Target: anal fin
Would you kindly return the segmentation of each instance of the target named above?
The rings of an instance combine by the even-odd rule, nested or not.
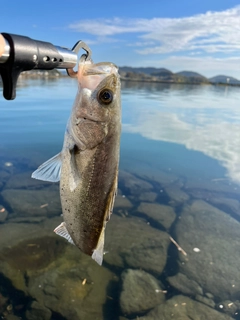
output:
[[[91,257],[100,265],[102,265],[103,258],[104,252],[104,247],[105,231],[105,224],[104,227],[102,229],[98,242],[96,249],[95,248]]]
[[[66,239],[72,244],[74,244],[73,240],[72,239],[68,232],[66,227],[66,223],[64,222],[62,222],[59,226],[54,229],[54,232],[58,235]]]

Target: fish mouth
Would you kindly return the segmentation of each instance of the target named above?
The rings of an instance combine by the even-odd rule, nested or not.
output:
[[[83,76],[100,75],[109,75],[117,72],[118,71],[118,67],[115,64],[111,63],[102,63],[104,62],[96,64],[91,65],[87,65],[83,73]]]

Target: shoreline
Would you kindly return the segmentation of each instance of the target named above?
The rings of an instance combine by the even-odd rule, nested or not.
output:
[[[185,82],[169,81],[165,80],[145,79],[132,79],[120,77],[121,81],[130,82],[138,82],[155,83],[162,83],[169,84],[190,85],[205,85],[222,86],[229,86],[240,87],[240,84],[221,83],[201,82]]]

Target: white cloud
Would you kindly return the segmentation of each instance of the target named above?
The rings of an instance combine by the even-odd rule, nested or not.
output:
[[[139,46],[139,38],[143,40],[143,49],[137,51],[141,54],[159,54],[195,50],[202,50],[206,52],[235,52],[240,49],[240,6],[238,6],[227,10],[218,12],[209,12],[188,17],[178,18],[164,18],[142,19],[124,19],[116,18],[112,19],[84,20],[70,25],[69,28],[76,31],[83,32],[97,36],[105,37],[124,34],[129,33],[137,34],[138,40],[136,38],[136,46]],[[144,47],[145,42],[147,47]]]

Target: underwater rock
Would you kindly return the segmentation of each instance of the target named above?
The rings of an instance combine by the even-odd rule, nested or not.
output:
[[[156,194],[158,193],[152,192],[143,192],[139,195],[138,200],[141,201],[154,202],[156,199],[158,195]]]
[[[120,306],[123,314],[130,315],[136,313],[141,313],[150,309],[165,301],[165,297],[160,284],[158,280],[148,273],[141,270],[136,270],[126,269],[122,274],[122,291],[120,297]]]
[[[141,179],[130,173],[125,171],[120,171],[119,174],[119,183],[120,187],[122,185],[133,195],[138,194],[144,191],[148,191],[152,189],[153,187],[150,183],[142,179]]]
[[[165,191],[171,200],[171,204],[174,205],[178,205],[188,201],[189,199],[189,195],[182,190],[181,189],[181,188],[175,185],[171,185],[167,187],[165,187]]]
[[[145,166],[141,166],[139,163],[138,165],[131,168],[131,173],[138,175],[138,176],[148,180],[151,181],[157,182],[164,186],[166,186],[168,185],[176,182],[179,181],[179,177],[171,172],[172,171],[167,172],[165,171],[159,170],[155,167]]]
[[[169,236],[166,232],[163,232],[148,225],[145,220],[139,218],[133,217],[126,218],[120,217],[113,213],[106,229],[106,242],[105,249],[107,253],[104,256],[104,260],[107,264],[123,268],[127,266],[131,268],[140,268],[146,271],[153,272],[161,274],[166,264],[168,247],[170,243]]]
[[[239,287],[238,280],[240,277],[240,257],[238,253],[240,246],[240,223],[224,212],[216,208],[201,200],[197,200],[190,205],[184,207],[182,214],[176,225],[176,239],[179,244],[187,253],[186,257],[179,253],[179,264],[180,272],[186,275],[188,279],[195,281],[202,287],[204,291],[213,294],[216,299],[223,300],[236,300],[239,296]]]
[[[148,219],[149,218],[155,221],[163,226],[164,228],[169,229],[174,221],[176,217],[176,215],[172,207],[164,205],[161,205],[157,203],[153,203],[141,202],[139,208],[138,206],[137,211],[142,213],[146,215]]]
[[[123,208],[127,209],[132,208],[133,205],[132,204],[128,198],[124,196],[120,195],[117,195],[115,199],[114,208]]]
[[[31,304],[30,308],[26,311],[26,319],[29,320],[40,320],[38,319],[45,320],[50,320],[52,315],[52,312],[47,308],[42,305],[36,301],[33,301]]]
[[[196,180],[192,179],[186,181],[185,186],[186,192],[195,193],[203,191],[222,193],[227,194],[227,193],[232,194],[240,195],[240,189],[239,185],[237,185],[231,182],[231,180],[225,179],[215,179],[211,180],[197,179]]]
[[[104,319],[104,309],[103,307],[106,302],[107,296],[113,294],[109,288],[109,284],[117,283],[118,279],[112,272],[103,267],[98,266],[90,257],[84,254],[74,246],[70,244],[64,239],[54,234],[53,229],[62,222],[62,217],[58,218],[52,218],[38,224],[24,223],[8,223],[0,226],[0,269],[2,274],[11,281],[13,287],[24,292],[28,296],[35,300],[39,305],[61,315],[67,319],[76,320],[82,319],[86,320],[99,319]],[[28,315],[33,317],[38,312],[32,310],[30,305]]]
[[[66,319],[77,320],[82,319],[86,320],[99,319],[104,319],[103,307],[106,302],[109,293],[108,288],[109,284],[118,280],[114,274],[105,268],[97,265],[90,257],[83,254],[74,246],[67,244],[64,254],[60,256],[51,264],[45,269],[39,271],[33,275],[29,271],[27,275],[29,278],[28,291],[30,296],[44,306],[59,314]]]
[[[64,247],[59,245],[59,237],[53,233],[53,229],[63,220],[60,218],[53,218],[49,221],[45,221],[41,224],[21,223],[6,223],[0,225],[0,268],[1,272],[6,278],[10,279],[15,288],[22,291],[27,294],[26,280],[25,278],[27,270],[37,270],[45,267],[56,258],[59,253],[63,252]],[[63,245],[67,245],[64,242]]]
[[[239,301],[235,301],[233,302],[229,300],[224,300],[226,301],[223,301],[217,304],[217,307],[221,310],[227,314],[232,315],[230,316],[234,316],[239,313],[235,313],[240,309],[240,303]]]
[[[27,171],[29,172],[20,173],[13,175],[12,175],[6,183],[5,185],[5,189],[39,189],[45,187],[43,186],[48,186],[52,184],[49,182],[38,180],[31,178],[32,172],[33,171]]]
[[[62,211],[61,208],[59,192],[59,187],[56,185],[52,185],[43,189],[37,190],[10,189],[4,189],[1,194],[4,200],[11,208],[13,212],[23,216],[40,215],[47,215],[49,216],[60,215]]]
[[[4,206],[0,205],[0,223],[2,223],[7,219],[8,213],[8,212]]]
[[[213,300],[198,294],[198,295],[195,296],[195,299],[200,302],[204,304],[209,306],[210,307],[215,308],[215,302]]]
[[[155,308],[145,316],[136,319],[143,320],[160,320],[158,319],[170,320],[174,319],[179,320],[191,319],[192,320],[208,319],[215,320],[232,320],[234,319],[209,307],[199,302],[192,300],[186,296],[178,295],[168,300],[164,303]]]
[[[214,295],[210,293],[206,292],[205,291],[205,296],[208,298],[213,300],[214,299]]]
[[[194,296],[197,294],[203,295],[203,291],[201,287],[194,281],[187,278],[188,277],[181,273],[178,273],[177,275],[170,277],[167,278],[167,281],[175,288],[181,292],[188,295],[192,295]]]
[[[209,198],[209,202],[211,202],[214,206],[214,204],[218,206],[224,206],[229,209],[234,213],[240,216],[240,204],[238,200],[230,198],[223,197],[219,196],[220,197],[213,197]]]
[[[8,301],[8,297],[5,297],[0,291],[0,314],[2,314],[6,309]]]
[[[5,318],[3,319],[8,320],[21,320],[23,319],[17,316],[12,314],[9,314],[3,317]]]
[[[40,217],[42,216],[33,217],[35,216],[18,217],[18,215],[16,214],[12,214],[8,216],[7,224],[8,223],[40,223],[44,221],[44,220],[48,218],[46,216]]]
[[[1,190],[7,180],[10,176],[10,173],[4,170],[1,170],[0,173],[0,188]]]

